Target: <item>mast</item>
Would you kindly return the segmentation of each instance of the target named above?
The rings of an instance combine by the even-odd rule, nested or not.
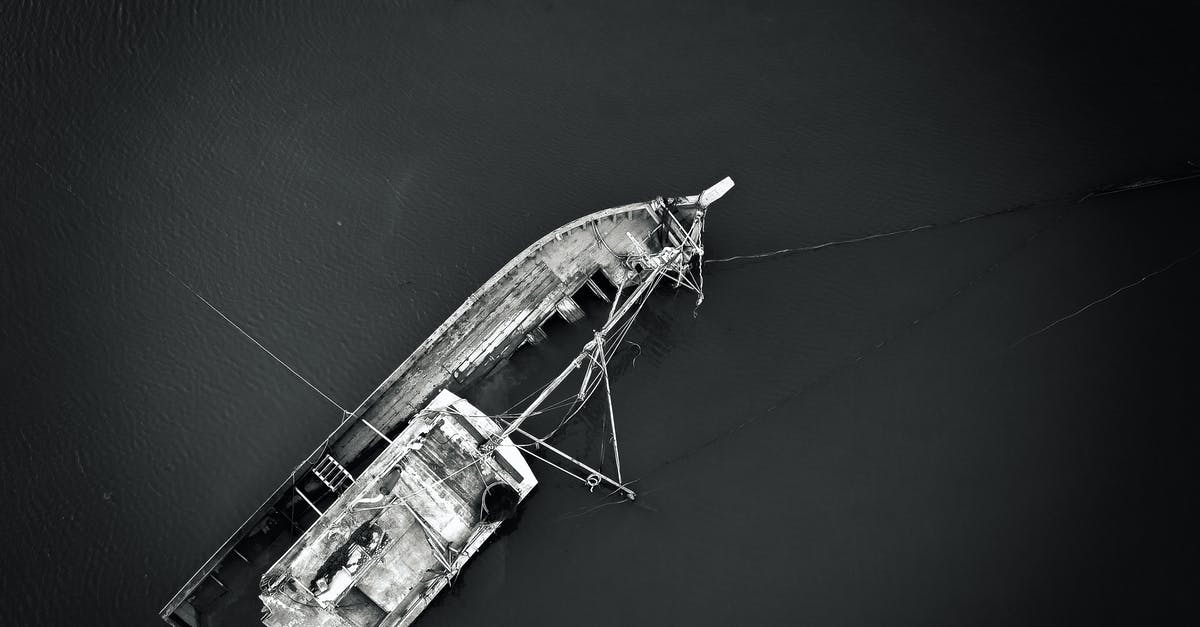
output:
[[[598,352],[606,392],[608,413],[610,422],[612,443],[617,477],[618,482],[622,481],[619,449],[615,421],[614,409],[612,403],[611,387],[607,369],[607,358],[602,341],[599,346],[600,350]]]
[[[596,334],[595,338],[587,342],[581,352],[553,379],[524,411],[503,431],[495,436],[489,450],[494,450],[496,444],[516,431],[565,380],[576,369],[581,365],[585,359],[590,358],[597,347],[601,346],[606,335],[621,318],[656,285],[661,275],[661,268],[655,268],[648,275],[619,307],[615,307],[616,312]],[[683,251],[675,250],[676,257]]]
[[[548,463],[583,481],[593,488],[604,481],[632,501],[637,495],[623,483],[605,351],[605,342],[609,333],[635,306],[639,307],[668,272],[676,273],[676,286],[685,285],[698,293],[697,307],[703,300],[703,273],[699,270],[693,280],[689,280],[689,267],[694,258],[702,259],[704,251],[701,243],[706,207],[729,191],[734,184],[731,178],[726,177],[697,196],[676,199],[695,206],[696,210],[689,228],[685,229],[669,207],[660,203],[663,219],[671,221],[671,231],[678,233],[672,245],[665,246],[657,253],[650,253],[638,240],[628,233],[637,253],[624,258],[627,265],[639,262],[645,269],[642,279],[622,302],[621,297],[628,283],[620,284],[605,324],[570,362],[537,396],[523,411],[498,434],[488,439],[480,448],[482,454],[490,454],[507,438],[516,432],[531,439],[536,446],[542,446],[590,474],[585,479],[544,459]],[[585,400],[588,383],[594,366],[600,370],[598,376],[603,377],[608,401],[608,417],[611,424],[617,479],[610,477],[550,445],[543,439],[524,431],[521,427],[585,360],[591,360],[580,391],[580,398]]]

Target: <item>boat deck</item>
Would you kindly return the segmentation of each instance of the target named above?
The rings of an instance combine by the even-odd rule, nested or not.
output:
[[[498,527],[499,522],[485,522],[480,515],[480,502],[486,486],[499,482],[507,483],[523,499],[536,485],[536,479],[517,448],[509,440],[492,455],[481,456],[479,447],[487,438],[500,432],[500,425],[462,399],[444,390],[415,418],[353,484],[263,577],[271,586],[261,597],[272,614],[263,622],[271,627],[367,627],[403,625],[411,621]],[[382,533],[376,550],[366,551],[354,574],[342,572],[341,588],[332,577],[328,593],[310,589],[313,581],[329,570],[329,561],[366,527]]]
[[[627,233],[645,240],[658,224],[647,211],[649,203],[637,203],[600,212],[561,228],[526,249],[479,289],[367,399],[361,417],[385,433],[395,428],[440,389],[460,390],[507,356],[536,328],[557,311],[557,304],[574,294],[597,272],[602,272],[614,284],[624,282],[630,275],[618,256],[637,252]],[[340,459],[350,459],[374,440],[374,433],[361,430],[347,434],[333,443],[332,455]],[[647,249],[658,250],[656,242],[647,242]]]

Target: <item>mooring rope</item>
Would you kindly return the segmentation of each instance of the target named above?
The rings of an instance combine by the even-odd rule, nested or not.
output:
[[[803,252],[810,252],[832,247],[909,234],[922,231],[959,225],[981,219],[1019,212],[1057,203],[1070,198],[1063,196],[978,214],[949,221],[928,223],[902,229],[837,240],[811,245],[787,248],[756,254],[738,255],[722,258],[705,260],[703,264],[715,264],[743,260],[756,260]]]
[[[943,310],[952,303],[961,298],[999,268],[1006,261],[1014,257],[1040,237],[1045,232],[1060,222],[1077,204],[1071,203],[1026,238],[1016,247],[959,286],[952,294],[895,332],[865,349],[852,354],[853,359],[836,366],[808,383],[789,391],[761,412],[752,413],[736,423],[709,438],[674,455],[643,474],[643,478],[655,474],[672,465],[733,436],[753,424],[774,414],[777,409],[799,396],[828,383],[845,371],[855,368],[869,355],[880,351],[900,337],[910,332],[931,317]],[[1017,211],[1036,205],[1023,205],[965,218],[954,223],[955,224]]]
[[[1200,247],[1185,256],[1178,258],[1130,283],[1124,285],[1104,296],[1092,301],[1069,314],[1057,319],[1037,330],[1025,335],[1008,346],[1009,349],[1014,348],[1027,340],[1046,332],[1058,325],[1080,315],[1092,307],[1102,303],[1118,295],[1123,292],[1136,286],[1157,275],[1167,272],[1175,266],[1188,260],[1200,253]]]
[[[927,224],[901,230],[875,234],[843,240],[836,240],[814,245],[788,248],[757,254],[739,255],[723,258],[707,260],[703,263],[710,264],[722,263],[739,260],[760,259],[792,253],[813,251],[825,248],[883,238],[934,228],[935,224]]]
[[[989,212],[982,213],[953,221],[929,223],[909,228],[811,245],[787,248],[756,254],[738,255],[717,259],[705,260],[702,264],[713,264],[744,260],[764,259],[794,253],[814,251],[831,247],[902,235],[920,231],[958,225],[980,219],[1022,211],[1066,200],[1070,197],[1063,196]],[[1192,180],[1200,177],[1200,172],[1192,172],[1184,175],[1130,184],[1112,189],[1101,188],[1090,192],[1076,200],[1076,203],[1082,203],[1092,198]],[[1187,165],[1195,169],[1199,166],[1188,160]]]
[[[318,394],[335,407],[340,410],[344,418],[354,415],[279,357],[218,308],[189,284],[176,274],[164,263],[156,257],[149,255],[157,263],[173,278],[198,299],[235,329]]]

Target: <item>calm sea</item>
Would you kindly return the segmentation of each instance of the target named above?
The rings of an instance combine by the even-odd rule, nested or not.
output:
[[[12,2],[0,7],[0,282],[3,400],[0,422],[0,625],[154,625],[164,602],[339,418],[338,412],[205,308],[151,259],[158,258],[341,404],[355,405],[505,260],[553,227],[590,211],[665,194],[693,194],[728,174],[739,184],[709,215],[710,258],[851,238],[1038,202],[1030,211],[763,262],[710,266],[702,308],[684,293],[659,293],[635,328],[613,384],[624,469],[642,495],[635,505],[612,505],[547,469],[514,531],[486,548],[420,625],[798,625],[1196,623],[1198,431],[1194,398],[1200,256],[1181,263],[1014,347],[1019,338],[1194,251],[1200,184],[1186,183],[1074,204],[1087,189],[1174,170],[1200,155],[1194,21],[1130,3],[1051,10],[1037,3],[947,9],[946,3],[520,2]],[[575,346],[561,342],[526,353],[474,400],[495,410],[515,389],[545,380]],[[599,456],[585,418],[566,437],[581,455]]]

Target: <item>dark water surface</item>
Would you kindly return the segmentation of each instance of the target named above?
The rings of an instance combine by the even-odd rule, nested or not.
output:
[[[345,406],[360,400],[472,291],[515,253],[553,227],[588,212],[661,194],[692,194],[728,174],[739,184],[709,215],[708,254],[719,257],[864,235],[1056,198],[1174,168],[1200,156],[1194,20],[1130,3],[1049,11],[1037,3],[950,10],[941,3],[361,3],[45,3],[17,0],[0,8],[3,363],[1,625],[158,625],[156,611],[338,419],[337,412],[197,302],[147,256],[157,256]],[[1196,624],[1198,426],[1194,403],[1198,256],[1010,349],[1024,335],[1195,249],[1198,184],[1187,183],[1075,204],[1065,201],[997,218],[765,262],[711,266],[698,318],[687,295],[661,292],[630,335],[644,350],[620,363],[614,389],[626,475],[639,477],[639,504],[588,509],[604,501],[546,470],[515,531],[488,547],[419,623],[423,625],[798,624]],[[567,346],[529,352],[476,400],[495,409],[513,386],[544,380]]]

